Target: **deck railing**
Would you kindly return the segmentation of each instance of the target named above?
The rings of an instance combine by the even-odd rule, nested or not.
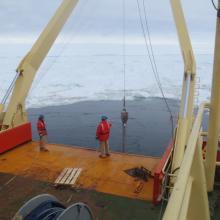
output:
[[[0,131],[0,154],[10,150],[22,144],[32,140],[32,134],[31,123],[29,122],[3,131]]]
[[[163,155],[160,161],[156,167],[155,169],[154,176],[153,195],[153,196],[152,200],[154,205],[158,205],[163,199],[164,190],[162,189],[165,187],[166,183],[165,178],[166,180],[166,171],[169,170],[169,166],[171,163],[171,157],[173,149],[173,141],[171,141],[169,145]]]
[[[180,168],[176,181],[163,217],[163,220],[193,220],[197,219],[204,220],[208,220],[210,219],[208,198],[207,191],[205,172],[204,164],[202,154],[202,150],[201,127],[204,110],[208,106],[204,103],[200,105],[192,130],[187,143],[187,147],[185,151],[184,157],[182,162]]]

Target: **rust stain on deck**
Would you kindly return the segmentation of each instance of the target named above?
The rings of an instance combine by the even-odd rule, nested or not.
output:
[[[110,157],[103,159],[98,158],[99,153],[94,150],[76,147],[71,147],[54,144],[48,144],[49,152],[39,152],[38,143],[36,142],[30,142],[4,154],[0,155],[0,172],[9,173],[17,175],[25,176],[48,182],[54,182],[62,170],[66,167],[79,167],[83,169],[82,173],[77,181],[76,185],[82,188],[96,190],[96,191],[121,196],[145,200],[152,200],[153,179],[150,179],[146,182],[144,182],[143,188],[140,193],[135,193],[138,183],[135,179],[127,175],[124,170],[139,166],[143,166],[153,172],[155,165],[159,162],[159,158],[156,158],[144,156],[131,155],[118,153],[112,153]]]

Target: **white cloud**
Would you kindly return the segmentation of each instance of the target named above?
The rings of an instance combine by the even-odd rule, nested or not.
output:
[[[23,35],[41,31],[62,1],[60,0],[18,0],[0,0],[0,7],[1,11],[0,16],[0,35],[5,33],[9,34],[14,33],[23,34]],[[74,12],[65,29],[64,32],[69,32],[73,31],[91,34],[100,33],[109,35],[112,34],[119,34],[122,30],[122,6],[123,0],[80,0]],[[216,13],[210,1],[204,0],[182,0],[186,19],[190,28],[191,32],[197,31],[202,32],[209,32],[214,30]],[[163,31],[174,32],[174,24],[169,0],[157,1],[144,0],[147,10],[150,26],[153,32],[159,32]],[[129,1],[126,0],[126,27],[128,33],[140,32],[140,28],[137,5],[137,0]],[[142,0],[138,0],[142,9]]]

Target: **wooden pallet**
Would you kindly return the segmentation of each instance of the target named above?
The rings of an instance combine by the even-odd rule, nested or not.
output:
[[[55,186],[62,185],[69,185],[74,186],[74,185],[76,182],[80,174],[81,174],[82,168],[64,168],[60,175],[58,177],[55,181]]]

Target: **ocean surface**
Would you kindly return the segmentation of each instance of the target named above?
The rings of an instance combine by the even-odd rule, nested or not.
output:
[[[39,114],[45,115],[45,119],[48,131],[48,139],[50,143],[55,143],[93,148],[94,149],[98,149],[98,141],[95,139],[96,127],[100,120],[101,115],[107,115],[112,124],[110,143],[111,150],[116,151],[122,151],[122,125],[120,115],[122,108],[122,101],[85,101],[69,105],[55,106],[40,108],[31,108],[28,110],[29,118],[32,123],[33,133],[33,138],[38,141],[38,137],[36,129],[36,122]],[[129,113],[129,119],[127,125],[126,145],[125,150],[126,152],[130,153],[154,156],[161,156],[171,140],[172,134],[170,115],[167,110],[163,99],[159,98],[149,98],[140,100],[129,101],[125,104]],[[179,108],[179,104],[177,100],[168,100],[174,116],[174,123]]]

